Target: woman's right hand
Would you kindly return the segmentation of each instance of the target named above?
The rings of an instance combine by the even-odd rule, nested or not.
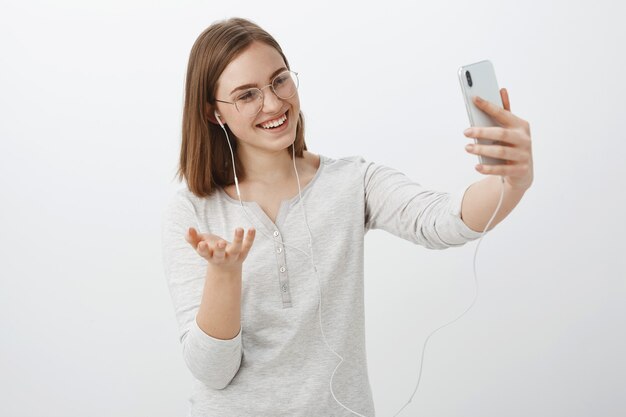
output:
[[[248,232],[244,240],[244,228],[236,228],[232,243],[227,242],[219,236],[211,234],[199,234],[194,227],[190,227],[185,236],[185,240],[195,249],[197,253],[208,261],[213,266],[223,269],[227,269],[240,268],[247,256],[255,237],[255,228],[248,229]]]

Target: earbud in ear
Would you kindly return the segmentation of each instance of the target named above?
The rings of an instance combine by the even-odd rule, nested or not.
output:
[[[224,127],[221,121],[220,116],[215,109],[214,114],[215,116],[218,121],[218,122],[222,128]]]

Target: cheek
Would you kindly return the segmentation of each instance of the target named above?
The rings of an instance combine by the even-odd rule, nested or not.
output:
[[[297,118],[299,114],[300,108],[300,104],[299,97],[296,95],[294,98],[290,99],[290,103],[293,110],[293,115]]]
[[[247,124],[240,121],[236,122],[232,122],[228,124],[229,134],[231,140],[235,140],[235,138],[239,142],[240,138],[249,136],[250,132],[255,127],[251,123]]]

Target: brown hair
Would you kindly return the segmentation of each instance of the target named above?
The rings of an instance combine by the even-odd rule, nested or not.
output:
[[[179,165],[176,175],[180,181],[184,178],[189,189],[198,197],[204,197],[210,195],[216,187],[234,184],[234,177],[231,156],[226,137],[221,127],[209,119],[206,113],[206,102],[215,108],[215,96],[218,79],[228,64],[255,41],[262,42],[276,49],[282,57],[287,68],[290,69],[288,61],[277,41],[268,33],[256,24],[248,20],[236,17],[213,23],[199,35],[191,49],[186,76],[184,106],[182,122],[182,138]],[[304,119],[301,110],[297,124],[295,143],[288,148],[290,157],[293,145],[296,157],[303,157],[303,151],[307,150],[304,138]],[[238,156],[236,141],[231,141],[239,182],[245,178],[245,170]],[[229,126],[225,125],[229,137],[234,138]]]

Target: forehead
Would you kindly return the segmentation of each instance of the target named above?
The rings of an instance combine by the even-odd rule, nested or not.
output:
[[[276,70],[281,67],[286,66],[282,57],[276,49],[264,43],[255,41],[230,62],[220,76],[218,83],[218,93],[227,94],[233,89],[241,85],[251,83],[261,86],[269,83],[269,76]]]

